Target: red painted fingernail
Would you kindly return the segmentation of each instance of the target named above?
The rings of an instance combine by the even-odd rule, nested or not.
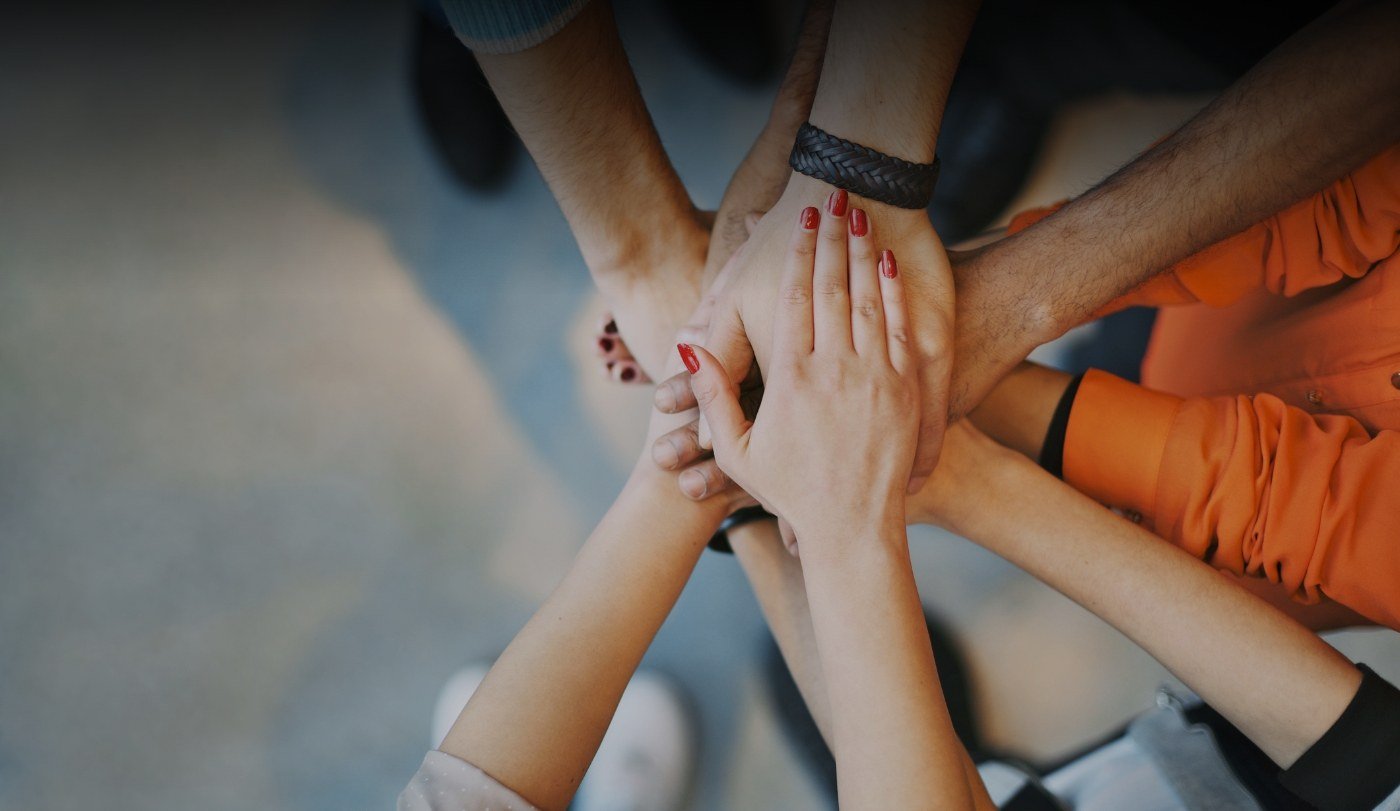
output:
[[[692,347],[687,344],[678,344],[677,349],[684,364],[689,373],[693,375],[699,372],[700,366],[699,360]]]
[[[853,236],[862,237],[867,234],[869,225],[866,213],[861,209],[855,208],[851,210],[851,215],[849,224],[850,232]]]
[[[615,320],[609,320],[602,330],[607,334],[616,334],[618,330]]]
[[[843,216],[846,212],[848,201],[848,193],[843,189],[838,189],[830,195],[827,204],[827,208],[830,214],[838,217]]]
[[[636,376],[636,370],[631,366],[623,368],[620,374],[620,377],[623,382],[631,382]]]
[[[606,337],[599,338],[598,344],[603,351],[607,352],[612,351],[614,344],[613,339]]]
[[[810,230],[814,230],[819,225],[819,213],[817,209],[809,206],[803,209],[800,215],[800,224],[803,229]]]
[[[882,274],[887,278],[894,279],[898,274],[897,265],[894,255],[891,250],[886,249],[881,252],[881,256],[879,264]]]

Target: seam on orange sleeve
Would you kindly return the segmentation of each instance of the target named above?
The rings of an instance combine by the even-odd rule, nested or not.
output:
[[[1150,519],[1155,517],[1162,460],[1169,434],[1182,399],[1150,390],[1098,370],[1090,370],[1085,374],[1071,412],[1066,434],[1063,471],[1066,481],[1087,495],[1112,506],[1137,512]]]

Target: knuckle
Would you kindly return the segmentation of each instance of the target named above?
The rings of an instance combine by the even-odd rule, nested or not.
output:
[[[847,289],[843,280],[824,280],[813,286],[817,295],[825,299],[834,299],[844,297],[847,293]]]
[[[873,320],[882,314],[882,306],[880,301],[876,298],[872,296],[861,295],[853,297],[852,302],[852,310],[853,314],[868,320]]]
[[[791,305],[803,305],[811,303],[811,289],[804,285],[786,285],[781,292],[781,297],[784,302]]]
[[[907,346],[910,341],[910,336],[908,328],[903,326],[898,326],[889,330],[889,338],[891,342]]]

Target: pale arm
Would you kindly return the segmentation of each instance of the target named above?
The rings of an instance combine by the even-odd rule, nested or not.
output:
[[[944,488],[941,495],[923,492],[916,499],[941,517],[937,522],[1001,555],[1101,617],[1149,652],[1241,730],[1280,766],[1289,766],[1333,724],[1354,695],[1361,678],[1356,668],[1325,642],[1196,559],[1094,503],[1018,455],[960,427],[950,434],[958,446],[948,470],[941,469],[929,487]]]
[[[841,536],[825,543],[820,537],[803,536],[804,568],[816,641],[828,693],[832,748],[836,755],[840,803],[843,808],[922,807],[984,809],[993,807],[952,727],[944,702],[901,522],[896,519],[875,531],[853,527],[834,529]]]
[[[714,500],[698,505],[678,494],[672,477],[658,475],[648,461],[640,465],[625,489],[581,550],[570,572],[499,658],[439,748],[473,765],[542,809],[561,809],[568,804],[606,731],[620,697],[649,644],[673,606],[726,508]]]

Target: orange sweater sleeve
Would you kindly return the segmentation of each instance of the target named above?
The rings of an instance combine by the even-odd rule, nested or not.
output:
[[[1400,246],[1400,145],[1389,148],[1323,190],[1258,223],[1191,256],[1102,308],[1094,318],[1131,306],[1169,306],[1201,302],[1223,307],[1262,287],[1278,295],[1289,296],[1367,274],[1377,262],[1394,254]],[[1014,216],[1008,230],[1013,234],[1054,213],[1063,204],[1026,211]]]
[[[1309,604],[1324,595],[1379,623],[1400,629],[1400,431],[1381,431],[1372,437],[1355,419],[1337,415],[1312,415],[1267,394],[1183,399],[1148,390],[1102,372],[1091,371],[1083,378],[1070,416],[1064,451],[1064,479],[1102,502],[1137,513],[1159,535],[1223,570],[1267,578],[1284,585]]]

